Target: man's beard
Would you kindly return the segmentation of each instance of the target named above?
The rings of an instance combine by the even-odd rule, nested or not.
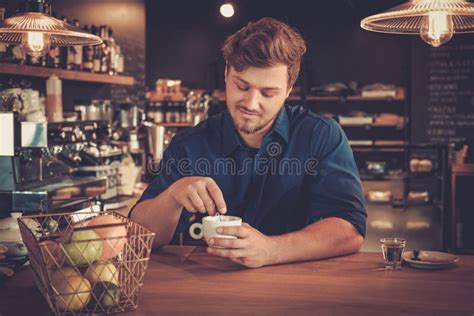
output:
[[[242,133],[247,134],[252,134],[257,132],[261,130],[265,125],[266,124],[261,124],[257,126],[253,127],[249,127],[244,124],[242,125],[234,124],[237,130]]]
[[[267,121],[262,122],[261,120],[254,126],[248,126],[251,124],[247,124],[245,123],[239,124],[239,122],[234,121],[234,125],[237,130],[242,133],[248,135],[253,134],[263,129],[272,119],[268,119]]]
[[[253,121],[249,124],[244,121],[243,123],[239,123],[236,119],[232,118],[233,123],[235,128],[240,132],[248,135],[256,133],[263,129],[270,122],[275,119],[278,114],[276,114],[275,117],[271,118],[265,121],[262,120],[262,116],[258,115],[255,116],[258,117],[259,120],[254,127]],[[239,109],[241,108],[237,107],[237,111],[241,110]]]

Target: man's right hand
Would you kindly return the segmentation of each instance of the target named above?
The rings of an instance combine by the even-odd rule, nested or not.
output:
[[[171,196],[176,202],[190,212],[195,213],[199,212],[202,213],[207,213],[212,216],[218,212],[223,215],[227,211],[226,206],[222,192],[214,180],[209,177],[200,177],[195,176],[191,177],[185,177],[173,183],[170,189]]]

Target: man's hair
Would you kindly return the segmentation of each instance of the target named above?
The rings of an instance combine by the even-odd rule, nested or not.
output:
[[[222,49],[227,68],[232,67],[239,72],[251,67],[267,67],[282,63],[288,67],[288,87],[292,87],[298,76],[302,57],[306,51],[305,41],[298,32],[286,24],[273,18],[266,17],[254,22],[250,22],[244,27],[227,38]]]

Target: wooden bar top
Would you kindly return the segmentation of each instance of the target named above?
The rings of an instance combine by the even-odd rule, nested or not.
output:
[[[460,256],[459,262],[449,268],[441,270],[424,270],[403,266],[401,270],[391,271],[385,270],[381,253],[360,253],[348,256],[315,261],[265,267],[257,269],[248,269],[223,259],[208,255],[203,247],[183,246],[168,246],[153,252],[140,293],[139,308],[123,315],[242,315],[246,314],[259,315],[447,315],[474,315],[474,256]],[[0,312],[1,316],[18,315],[50,315],[51,311],[34,284],[31,268],[27,267],[7,280],[6,285],[0,289]]]

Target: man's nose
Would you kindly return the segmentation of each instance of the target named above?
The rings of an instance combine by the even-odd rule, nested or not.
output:
[[[256,90],[250,89],[247,94],[246,103],[246,108],[249,110],[257,110],[259,106],[259,92]]]

